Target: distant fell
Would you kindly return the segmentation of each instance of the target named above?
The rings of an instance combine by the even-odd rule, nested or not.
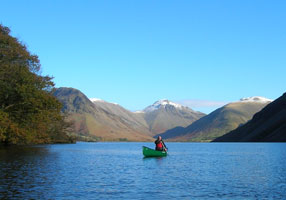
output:
[[[200,112],[195,111],[189,108],[165,99],[164,100],[160,100],[155,102],[154,104],[149,106],[143,110],[143,114],[139,112],[139,114],[143,115],[149,127],[149,130],[155,135],[159,133],[161,133],[172,128],[179,126],[185,127],[204,116],[205,116],[205,114]]]
[[[87,139],[85,140],[116,141],[151,141],[152,138],[148,129],[143,122],[142,125],[139,119],[133,119],[132,115],[136,116],[131,112],[126,110],[118,105],[113,104],[106,102],[93,102],[88,98],[80,91],[76,89],[72,88],[58,88],[54,93],[57,99],[61,101],[63,105],[63,109],[62,111],[68,115],[68,119],[74,123],[75,132],[74,134],[81,140]]]
[[[237,102],[230,103],[214,111],[208,115],[201,118],[185,128],[181,127],[176,127],[172,129],[168,130],[160,135],[164,138],[173,141],[186,141],[205,142],[209,142],[216,138],[221,136],[232,130],[245,123],[253,117],[253,115],[259,111],[272,101],[262,97],[251,97],[249,98],[243,98]]]
[[[163,131],[179,126],[187,126],[206,114],[194,111],[191,109],[167,100],[156,101],[154,104],[139,112],[131,112],[118,104],[106,102],[106,101],[96,98],[88,98],[79,90],[72,88],[58,88],[53,94],[63,103],[63,109],[62,111],[68,115],[68,120],[74,122],[75,134],[79,139],[87,138],[87,140],[93,140],[122,141],[126,140],[131,141],[148,141],[153,140],[153,136]]]
[[[253,119],[244,125],[226,134],[221,137],[215,139],[214,142],[286,142],[286,92],[283,95],[268,105],[259,112],[254,115]]]
[[[99,99],[91,98],[93,99],[90,99],[95,106],[107,112],[108,114],[120,117],[120,119],[126,123],[132,128],[143,133],[147,133],[145,134],[150,135],[152,134],[148,131],[148,126],[143,116],[139,115],[136,114],[124,108],[118,104],[114,103],[107,102],[103,100]]]

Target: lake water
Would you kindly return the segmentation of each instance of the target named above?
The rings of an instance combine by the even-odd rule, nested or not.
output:
[[[169,155],[164,158],[143,158],[142,151],[142,145],[153,147],[153,143],[86,143],[80,142],[76,144],[47,145],[41,146],[0,148],[0,199],[286,199],[286,143],[166,143],[169,149]]]

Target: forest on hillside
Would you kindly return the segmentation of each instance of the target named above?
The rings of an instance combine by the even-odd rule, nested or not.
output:
[[[41,65],[37,55],[30,54],[25,45],[16,38],[10,35],[10,29],[0,24],[0,144],[32,144],[55,143],[73,142],[72,138],[68,136],[70,124],[65,121],[65,117],[61,112],[62,104],[52,95],[54,88],[52,77],[40,75]]]

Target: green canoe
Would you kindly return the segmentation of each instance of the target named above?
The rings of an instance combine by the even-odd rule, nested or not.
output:
[[[157,151],[153,149],[143,146],[143,155],[146,157],[162,157],[167,156],[167,152],[165,151]]]

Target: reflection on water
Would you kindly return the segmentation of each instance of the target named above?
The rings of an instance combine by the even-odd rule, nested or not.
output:
[[[286,199],[286,143],[280,143],[202,143],[168,143],[169,153],[167,157],[159,158],[143,158],[141,150],[143,145],[152,147],[153,143],[79,143],[75,144],[34,146],[24,147],[0,147],[0,199],[136,199],[168,199],[181,198],[208,199],[212,198],[233,199]]]
[[[47,172],[44,170],[49,170],[49,163],[53,156],[51,152],[46,148],[26,147],[1,147],[0,152],[1,169],[0,180],[0,191],[2,198],[7,199],[12,198],[16,198],[23,199],[27,198],[25,193],[28,191],[30,194],[37,190],[38,196],[45,196],[42,194],[46,191],[38,190],[39,185],[42,184],[50,185],[52,180],[41,176]]]

